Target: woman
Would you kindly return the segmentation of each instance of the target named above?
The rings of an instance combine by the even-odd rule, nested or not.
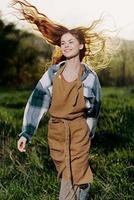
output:
[[[101,102],[101,87],[96,73],[91,69],[91,65],[81,62],[84,60],[91,63],[95,67],[97,55],[101,55],[101,63],[104,67],[106,63],[106,56],[103,54],[106,52],[105,39],[103,36],[92,31],[96,26],[99,21],[95,21],[89,28],[82,27],[78,27],[71,30],[63,26],[54,23],[43,14],[39,13],[35,7],[25,1],[18,1],[16,0],[15,3],[19,3],[21,6],[20,10],[26,20],[36,25],[46,41],[47,41],[53,45],[56,45],[56,49],[53,55],[53,63],[44,74],[36,86],[27,103],[24,114],[22,130],[18,143],[18,148],[20,152],[26,151],[25,147],[27,142],[31,141],[32,136],[35,131],[36,130],[43,115],[49,112],[51,116],[48,125],[48,142],[50,150],[50,154],[56,167],[58,173],[57,177],[61,178],[61,186],[59,196],[59,200],[69,200],[74,199],[81,200],[85,200],[89,199],[89,193],[90,185],[94,179],[88,162],[88,158],[91,141],[94,135],[99,114]],[[100,59],[97,63],[99,67]]]

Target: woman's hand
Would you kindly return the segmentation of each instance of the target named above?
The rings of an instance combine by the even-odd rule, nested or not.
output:
[[[25,148],[27,139],[25,137],[21,136],[19,140],[18,139],[17,147],[20,152],[25,152],[27,150]]]

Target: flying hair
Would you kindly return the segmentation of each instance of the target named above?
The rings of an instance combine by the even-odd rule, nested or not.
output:
[[[78,39],[79,43],[83,44],[84,48],[80,50],[80,61],[90,65],[94,70],[96,70],[108,67],[109,64],[112,56],[111,50],[109,44],[110,38],[109,38],[105,35],[103,30],[101,31],[96,31],[96,28],[100,25],[103,20],[103,16],[101,16],[98,20],[94,20],[91,25],[87,27],[81,26],[70,29],[64,26],[54,22],[48,18],[45,14],[40,13],[35,6],[30,4],[28,1],[24,0],[13,0],[12,2],[12,6],[19,11],[19,13],[24,17],[19,19],[23,20],[27,20],[28,22],[37,26],[37,30],[42,34],[44,40],[54,46],[54,51],[52,57],[52,64],[53,64],[57,63],[66,59],[62,54],[61,50],[60,49],[61,41],[61,36],[66,33],[70,33]],[[19,3],[19,8],[14,6]]]

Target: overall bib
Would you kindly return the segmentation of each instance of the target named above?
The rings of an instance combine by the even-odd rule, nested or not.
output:
[[[83,67],[80,68],[79,74],[77,79],[73,81],[69,82],[65,80],[62,73],[65,67],[64,66],[59,69],[53,81],[52,101],[49,110],[50,115],[50,119],[48,123],[48,142],[51,156],[53,160],[58,173],[57,178],[62,178],[61,182],[61,186],[59,198],[61,200],[74,200],[76,199],[85,200],[84,195],[80,199],[80,196],[84,190],[80,189],[80,185],[93,182],[93,177],[88,161],[89,156],[90,142],[89,129],[86,121],[85,114],[85,100],[83,94],[83,90],[82,83],[80,77],[83,71]],[[87,188],[89,190],[89,184]]]

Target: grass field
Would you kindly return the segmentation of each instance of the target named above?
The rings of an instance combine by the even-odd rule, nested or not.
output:
[[[47,142],[47,126],[48,116],[43,118],[37,131],[33,138],[32,143],[27,145],[27,153],[21,153],[17,150],[16,145],[19,132],[20,134],[24,108],[27,100],[32,91],[23,91],[0,89],[0,138],[1,145],[0,158],[1,163],[0,172],[0,200],[54,200],[58,199],[58,195],[60,183],[56,178],[57,173],[54,165],[49,155],[49,150]],[[103,98],[100,116],[95,136],[92,142],[91,149],[89,153],[89,162],[94,175],[94,181],[90,193],[90,200],[134,200],[134,179],[133,181],[134,173],[134,135],[134,88],[109,88],[103,88]]]

